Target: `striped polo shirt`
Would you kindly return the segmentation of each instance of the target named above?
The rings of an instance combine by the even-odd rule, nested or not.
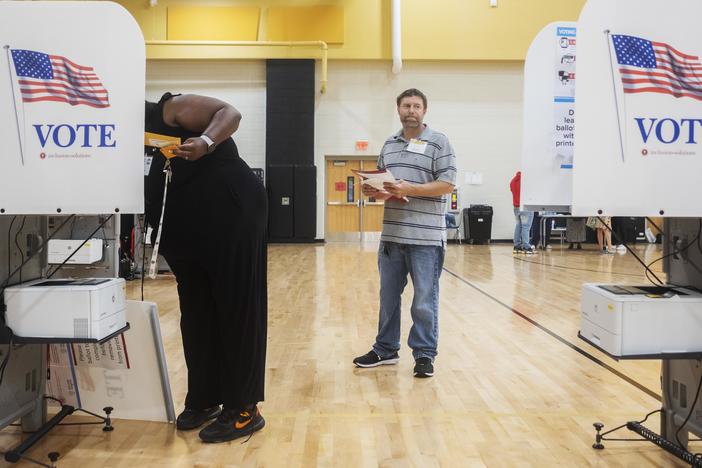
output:
[[[387,169],[398,179],[417,184],[423,184],[439,180],[455,185],[457,172],[454,152],[446,136],[425,126],[424,130],[418,139],[423,143],[412,144],[404,138],[402,130],[390,137],[384,144],[378,162],[378,169]],[[383,225],[381,241],[409,244],[445,246],[446,240],[445,216],[447,209],[447,195],[434,197],[409,197],[409,203],[391,200],[385,202]]]

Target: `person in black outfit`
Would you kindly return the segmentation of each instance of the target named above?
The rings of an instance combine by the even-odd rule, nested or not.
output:
[[[177,417],[178,430],[196,429],[211,419],[216,419],[198,434],[204,442],[221,442],[252,434],[266,424],[256,404],[263,400],[267,330],[267,195],[261,182],[239,155],[231,136],[237,129],[242,116],[235,108],[217,99],[194,95],[173,95],[166,92],[158,103],[146,102],[146,132],[180,137],[182,142],[174,151],[176,157],[168,160],[172,174],[167,191],[159,251],[165,258],[176,277],[181,313],[181,330],[188,373],[188,387],[184,411]],[[156,149],[149,149],[153,159],[145,184],[146,219],[157,232],[163,204],[166,158]]]

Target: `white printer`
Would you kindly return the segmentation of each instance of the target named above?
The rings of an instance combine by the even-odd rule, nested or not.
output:
[[[83,241],[79,240],[65,239],[52,239],[48,241],[48,250],[47,259],[49,264],[60,264],[64,262],[68,264],[93,264],[103,259],[103,239],[93,238],[86,242],[80,249],[76,251]],[[73,254],[70,259],[67,258]]]
[[[580,337],[598,347],[614,357],[639,356],[680,353],[702,352],[702,293],[695,290],[672,286],[635,286],[592,284],[583,284],[582,292]]]
[[[41,279],[9,287],[5,290],[6,322],[15,335],[23,337],[102,339],[126,326],[126,281],[121,278],[91,278],[87,279]]]

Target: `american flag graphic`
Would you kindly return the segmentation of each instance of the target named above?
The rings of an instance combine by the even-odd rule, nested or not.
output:
[[[683,53],[668,44],[626,35],[612,35],[613,42],[625,93],[659,93],[671,95],[677,98],[686,97],[702,100],[702,66],[699,57]]]
[[[28,50],[13,49],[11,52],[22,97],[23,102],[33,102],[50,101],[67,103],[72,106],[83,105],[99,108],[109,107],[108,91],[103,86],[93,68],[79,65],[65,57]]]

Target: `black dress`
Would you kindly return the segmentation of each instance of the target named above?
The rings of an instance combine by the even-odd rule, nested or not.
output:
[[[188,408],[203,409],[222,404],[227,408],[237,409],[264,399],[264,384],[267,329],[267,197],[263,185],[239,155],[234,141],[230,138],[217,146],[215,151],[194,162],[176,158],[171,159],[172,177],[168,190],[159,252],[164,256],[176,277],[181,311],[181,330],[188,373],[188,391],[185,404]],[[165,157],[157,150],[150,149],[153,159],[145,184],[146,219],[155,231],[158,226],[163,197]],[[180,137],[182,141],[200,134],[167,125],[163,120],[163,103],[173,96],[167,92],[156,105],[147,103],[146,131]]]

